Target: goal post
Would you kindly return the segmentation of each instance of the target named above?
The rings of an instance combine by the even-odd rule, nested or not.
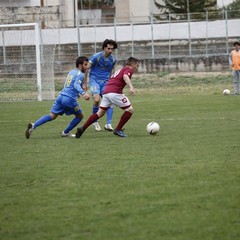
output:
[[[40,101],[45,100],[54,99],[55,95],[54,78],[54,63],[55,45],[51,43],[48,44],[43,38],[38,23],[27,23],[25,24],[12,24],[0,25],[0,101],[25,100],[36,100]]]
[[[39,25],[37,24],[34,25],[35,33],[35,38],[36,54],[36,62],[37,78],[37,84],[38,100],[41,101],[42,101],[42,94],[41,77],[41,65],[40,48],[40,36]]]

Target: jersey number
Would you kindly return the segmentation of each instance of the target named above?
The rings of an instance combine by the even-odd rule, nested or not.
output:
[[[121,69],[120,69],[114,73],[111,77],[111,78],[115,78],[119,73]]]
[[[66,83],[65,86],[68,87],[69,87],[72,81],[73,77],[72,75],[68,75],[66,79]]]

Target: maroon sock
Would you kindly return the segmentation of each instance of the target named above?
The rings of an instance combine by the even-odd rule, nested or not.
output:
[[[117,126],[116,129],[118,131],[122,130],[123,127],[131,117],[132,115],[132,113],[128,111],[124,111],[124,113],[123,113]]]
[[[94,122],[99,119],[98,115],[95,113],[91,115],[87,120],[83,126],[84,131],[85,130]]]

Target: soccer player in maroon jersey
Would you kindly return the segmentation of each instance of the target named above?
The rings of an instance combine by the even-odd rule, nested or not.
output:
[[[133,73],[137,71],[139,64],[139,60],[133,57],[129,57],[125,66],[113,74],[107,84],[104,90],[103,95],[98,112],[91,115],[82,127],[77,128],[76,138],[80,138],[84,131],[94,122],[100,118],[104,116],[108,108],[113,105],[120,107],[124,112],[121,117],[118,124],[112,133],[120,137],[127,137],[127,136],[122,129],[123,127],[128,121],[131,117],[133,113],[133,108],[130,101],[129,101],[128,97],[123,94],[123,90],[126,85],[128,86],[130,95],[132,96],[136,93],[132,85],[131,80]]]

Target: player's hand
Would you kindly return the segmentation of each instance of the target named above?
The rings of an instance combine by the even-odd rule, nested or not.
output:
[[[85,93],[83,96],[83,97],[85,100],[89,100],[90,98],[89,94]]]
[[[132,96],[136,95],[135,94],[135,92],[134,88],[130,88],[129,90],[129,94]]]
[[[82,84],[82,89],[85,91],[87,91],[87,84],[85,83]]]

